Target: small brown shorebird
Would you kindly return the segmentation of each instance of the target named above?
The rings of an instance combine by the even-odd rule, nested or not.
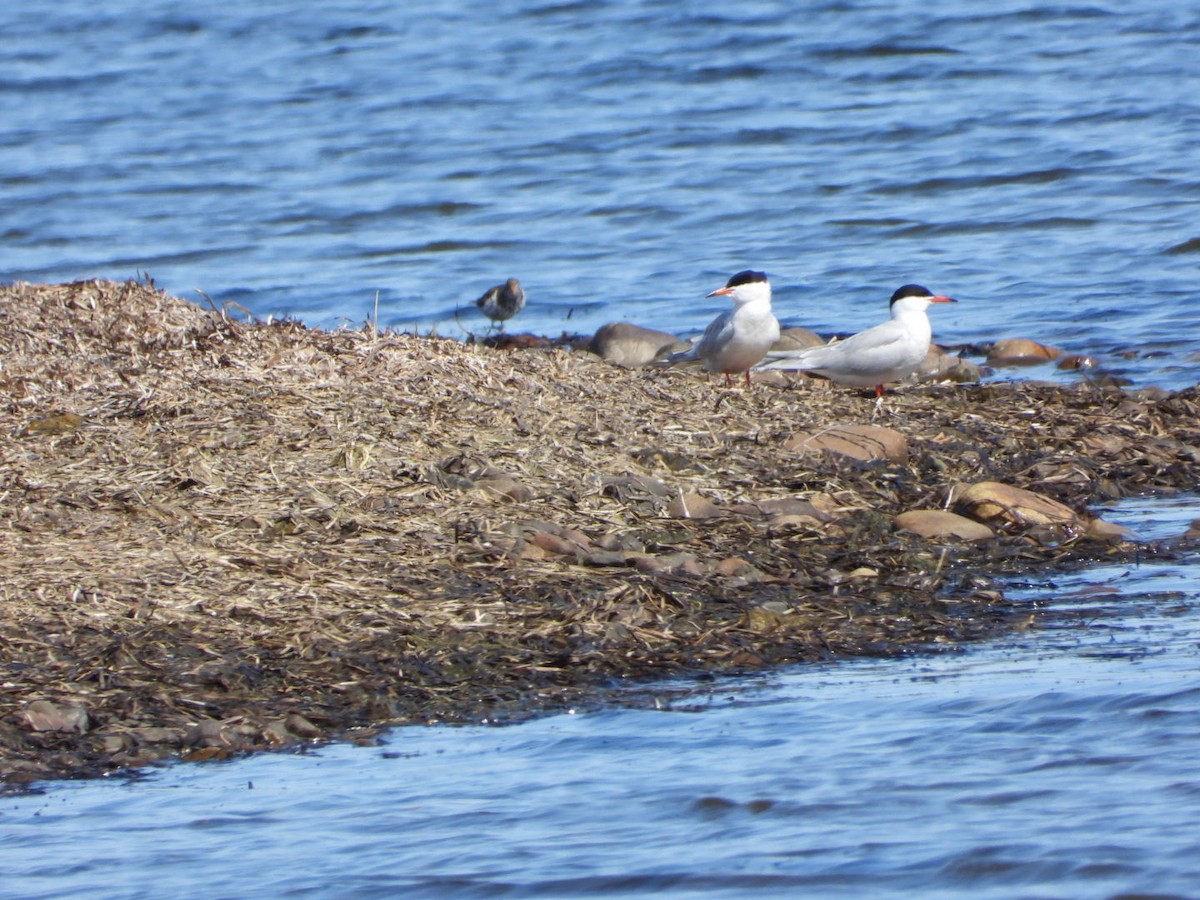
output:
[[[486,291],[475,303],[493,322],[498,323],[502,332],[504,321],[519,313],[525,305],[525,294],[517,278],[510,278],[503,284],[495,286]]]

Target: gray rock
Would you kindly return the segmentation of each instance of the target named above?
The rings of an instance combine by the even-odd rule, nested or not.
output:
[[[822,345],[827,342],[819,335],[809,329],[797,326],[793,326],[781,330],[780,338],[771,349],[775,351],[787,351],[804,349]]]
[[[688,348],[688,343],[680,340],[674,335],[625,322],[604,324],[594,335],[588,349],[608,362],[625,367],[635,367],[648,364],[660,354]]]
[[[980,381],[983,369],[976,363],[948,353],[935,346],[931,346],[925,358],[919,365],[915,373],[917,380],[923,382],[938,381],[942,382],[949,381],[960,383],[972,383]]]

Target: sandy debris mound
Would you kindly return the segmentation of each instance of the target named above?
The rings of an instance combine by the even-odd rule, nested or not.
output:
[[[1196,391],[1171,394],[1006,385],[913,388],[886,399],[882,412],[857,392],[765,384],[731,390],[690,373],[614,367],[589,354],[557,350],[499,351],[440,339],[240,322],[136,282],[9,286],[0,300],[0,773],[13,782],[139,765],[167,756],[203,759],[405,722],[511,718],[569,703],[599,702],[611,680],[901,650],[993,634],[1011,614],[987,575],[1133,553],[1128,542],[1011,527],[986,540],[920,537],[893,522],[905,510],[945,509],[961,486],[992,481],[1043,494],[1088,518],[1088,503],[1133,492],[1193,486],[1200,468]],[[794,436],[884,426],[905,438],[906,453],[860,459],[834,450],[797,449]]]

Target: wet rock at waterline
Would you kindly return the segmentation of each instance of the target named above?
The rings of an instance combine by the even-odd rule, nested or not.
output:
[[[1089,522],[1084,536],[1090,540],[1113,544],[1130,540],[1134,537],[1131,530],[1123,526],[1097,518],[1093,518]]]
[[[951,493],[952,505],[964,514],[979,521],[990,523],[1004,530],[1019,530],[1037,526],[1051,526],[1071,532],[1081,532],[1085,527],[1084,521],[1076,512],[1066,505],[1032,491],[996,482],[985,481],[956,488]]]
[[[1096,368],[1097,363],[1094,357],[1086,355],[1074,354],[1060,358],[1056,366],[1059,370],[1068,371]]]
[[[988,366],[1006,367],[1039,365],[1057,359],[1063,355],[1062,350],[1026,338],[1012,338],[995,341],[990,350],[986,362]]]
[[[980,482],[972,485],[955,487],[951,492],[951,499],[956,508],[973,518],[1008,532],[1028,532],[1036,536],[1049,533],[1064,537],[1081,537],[1105,543],[1113,543],[1128,539],[1129,533],[1127,529],[1090,516],[1082,515],[1060,502],[1033,491],[994,482]]]
[[[919,365],[915,373],[916,379],[921,382],[939,382],[972,383],[980,381],[983,376],[982,366],[959,356],[947,353],[937,346],[931,346],[925,357]]]

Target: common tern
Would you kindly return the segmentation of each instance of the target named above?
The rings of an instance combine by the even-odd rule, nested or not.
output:
[[[931,340],[931,326],[926,312],[930,304],[958,302],[952,298],[934,294],[922,285],[908,284],[895,291],[890,300],[891,319],[844,340],[801,350],[770,353],[759,368],[804,371],[821,375],[837,383],[866,388],[875,387],[876,397],[883,397],[885,383],[898,381],[912,374],[928,352]]]
[[[744,373],[747,387],[750,383],[749,369],[762,360],[772,345],[779,339],[780,331],[778,322],[771,309],[771,288],[769,280],[763,272],[746,270],[732,276],[724,286],[711,292],[707,296],[728,296],[734,305],[711,322],[699,340],[690,349],[670,355],[664,362],[671,364],[699,360],[704,371],[724,373],[727,386],[731,382],[731,374]]]
[[[525,294],[517,278],[509,278],[505,283],[491,288],[482,295],[475,303],[493,322],[499,323],[502,331],[504,321],[519,313],[525,305]]]

